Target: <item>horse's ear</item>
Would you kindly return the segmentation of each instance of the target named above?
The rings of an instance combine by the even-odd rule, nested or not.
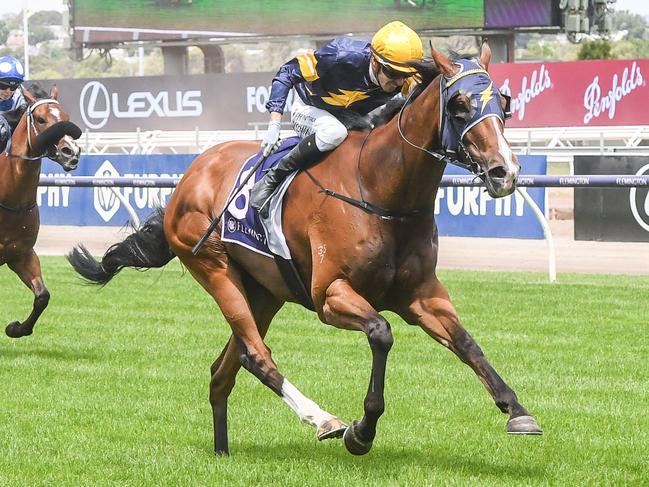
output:
[[[485,70],[488,70],[488,66],[491,58],[491,50],[488,44],[487,38],[484,38],[481,45],[480,63],[483,65]]]
[[[58,89],[56,85],[57,84],[54,84],[51,89],[50,94],[50,98],[56,100],[58,96]]]
[[[28,104],[32,104],[36,102],[36,97],[27,89],[23,87],[22,89],[22,93]]]
[[[442,74],[447,77],[452,77],[456,72],[458,68],[451,62],[449,58],[439,51],[433,47],[431,41],[430,45],[432,58]]]

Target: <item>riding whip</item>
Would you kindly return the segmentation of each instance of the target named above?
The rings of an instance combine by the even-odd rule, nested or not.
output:
[[[272,152],[261,157],[255,164],[249,173],[233,192],[226,203],[218,216],[212,221],[207,229],[199,240],[192,249],[192,254],[195,255],[199,252],[204,243],[214,230],[215,230],[227,208],[238,194],[241,189],[256,172],[257,170],[266,160],[272,153]]]

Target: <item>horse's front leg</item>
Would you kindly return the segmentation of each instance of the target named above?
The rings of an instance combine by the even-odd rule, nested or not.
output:
[[[419,288],[416,293],[416,297],[408,304],[406,312],[400,314],[409,324],[416,324],[423,328],[429,335],[454,352],[459,358],[473,369],[492,396],[498,408],[504,413],[508,414],[507,432],[511,434],[543,434],[536,421],[518,401],[517,396],[498,374],[488,361],[476,342],[460,323],[457,313],[445,288],[437,278],[433,276],[430,280]]]
[[[50,294],[44,284],[39,259],[32,248],[20,261],[9,262],[8,265],[19,277],[24,284],[31,289],[34,294],[33,308],[28,318],[23,323],[16,321],[12,322],[7,325],[5,330],[7,335],[12,338],[19,338],[25,336],[31,335],[36,322],[49,303]]]
[[[322,313],[322,318],[326,323],[346,329],[361,330],[367,335],[372,354],[372,368],[369,386],[364,402],[364,417],[359,421],[354,421],[344,434],[345,445],[349,452],[356,455],[363,455],[370,451],[376,432],[376,426],[379,418],[384,411],[384,385],[387,356],[393,344],[393,337],[389,323],[363,298],[355,292],[347,281],[339,279],[328,286],[326,293],[326,298]]]

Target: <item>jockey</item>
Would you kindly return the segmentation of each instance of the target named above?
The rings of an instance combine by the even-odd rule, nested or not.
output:
[[[336,112],[351,110],[363,115],[384,104],[394,96],[411,88],[416,69],[408,65],[408,61],[420,61],[423,57],[422,41],[416,33],[402,22],[392,21],[378,30],[371,41],[337,37],[318,50],[300,54],[281,66],[273,80],[270,96],[265,108],[270,112],[270,121],[261,145],[265,157],[278,147],[282,114],[291,88],[295,90],[291,111],[291,122],[296,133],[304,139],[294,148],[253,187],[251,195],[251,205],[266,218],[268,210],[267,202],[274,191],[289,173],[322,160],[326,153],[340,145],[347,136],[347,129],[335,116]]]
[[[27,104],[19,88],[24,80],[24,69],[19,60],[12,56],[2,56],[0,59],[0,151],[3,151],[11,137],[11,130],[8,122],[2,114],[6,112]]]

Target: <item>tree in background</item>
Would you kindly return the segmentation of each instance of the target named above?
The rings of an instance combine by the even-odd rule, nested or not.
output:
[[[10,30],[8,26],[4,21],[0,20],[0,45],[4,45],[6,43],[8,35]]]
[[[627,31],[626,39],[649,39],[649,31],[647,23],[643,17],[637,14],[632,14],[627,11],[618,11],[613,14],[612,19],[612,32]]]
[[[611,46],[610,42],[606,40],[600,39],[601,40],[588,41],[583,43],[578,53],[578,59],[582,60],[611,59],[613,58]]]

